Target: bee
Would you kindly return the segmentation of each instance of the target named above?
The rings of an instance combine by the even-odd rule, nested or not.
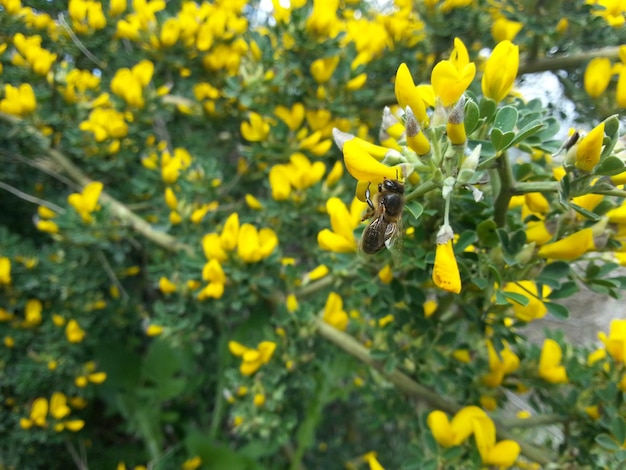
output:
[[[397,180],[394,180],[385,178],[378,186],[377,204],[375,206],[371,199],[371,194],[368,186],[365,193],[366,201],[369,207],[362,220],[372,219],[369,224],[365,229],[362,235],[360,247],[363,252],[369,254],[374,254],[380,251],[385,247],[390,248],[402,231],[402,214],[405,202],[404,195],[404,185]]]

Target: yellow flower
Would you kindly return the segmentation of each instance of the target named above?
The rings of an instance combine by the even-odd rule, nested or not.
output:
[[[395,95],[398,103],[402,109],[406,109],[407,105],[412,110],[420,125],[424,124],[428,121],[428,117],[426,113],[426,106],[422,97],[417,87],[416,87],[411,74],[406,64],[402,62],[397,71],[395,81]]]
[[[615,319],[611,321],[608,338],[604,332],[599,333],[598,337],[605,345],[608,352],[616,362],[624,364],[626,363],[626,320],[622,319]]]
[[[386,264],[378,273],[378,276],[382,283],[387,284],[389,284],[393,279],[393,272],[390,265]]]
[[[7,257],[0,257],[0,284],[10,285],[12,281],[11,274],[11,260]]]
[[[562,357],[562,351],[560,345],[555,341],[551,339],[546,339],[544,342],[539,361],[538,372],[540,377],[549,382],[555,384],[568,382],[567,374],[565,368],[561,363]]]
[[[59,420],[65,417],[70,414],[71,410],[67,405],[67,398],[64,394],[59,392],[52,393],[50,400],[50,415]]]
[[[311,281],[317,280],[325,276],[329,273],[329,269],[326,265],[322,264],[323,265],[319,265],[311,271],[304,277],[306,277]]]
[[[349,319],[348,315],[343,309],[343,301],[340,295],[334,292],[331,292],[328,297],[325,306],[322,319],[327,323],[331,325],[335,328],[344,331],[348,325]]]
[[[610,60],[607,58],[602,58],[598,57],[591,60],[587,66],[584,76],[584,87],[587,94],[593,98],[597,98],[605,91],[609,84],[611,77],[611,70],[612,66]]]
[[[223,294],[226,281],[226,277],[220,263],[216,258],[211,258],[205,265],[202,272],[202,278],[209,283],[198,295],[200,300],[204,300],[207,298],[220,298]]]
[[[244,121],[241,123],[240,130],[242,135],[247,141],[254,142],[264,141],[270,132],[270,126],[269,122],[256,112],[251,112],[249,116],[249,121]]]
[[[72,319],[67,323],[65,332],[67,339],[70,343],[79,343],[83,340],[86,333],[82,330],[80,326],[76,320]]]
[[[41,397],[34,400],[31,406],[30,421],[36,425],[42,427],[46,426],[46,419],[48,412],[48,401],[44,398]]]
[[[263,205],[261,203],[256,197],[251,194],[246,194],[245,196],[245,200],[248,207],[254,210],[261,210],[263,209]]]
[[[578,231],[555,242],[546,244],[541,247],[538,252],[539,256],[544,258],[569,261],[579,258],[588,251],[595,249],[593,237],[593,228],[589,227]]]
[[[423,304],[424,312],[425,317],[428,318],[432,316],[435,312],[438,306],[438,303],[434,300],[430,299],[432,300],[428,300]]]
[[[25,311],[25,318],[21,326],[28,328],[37,326],[42,323],[42,318],[41,314],[43,307],[42,303],[37,299],[30,299],[26,302]]]
[[[275,232],[270,228],[264,228],[259,231],[253,225],[245,223],[240,227],[238,235],[237,252],[239,257],[246,263],[255,263],[271,255],[278,243],[278,238]]]
[[[207,260],[215,259],[219,262],[223,262],[227,260],[228,256],[226,252],[222,247],[221,236],[216,233],[210,233],[205,235],[202,239],[202,245],[203,251]]]
[[[442,60],[434,67],[431,76],[431,82],[436,96],[438,96],[444,106],[449,106],[455,103],[467,89],[472,82],[475,76],[476,70],[475,64],[469,61],[469,56],[466,47],[459,38],[455,38],[454,42],[455,46],[452,52],[449,60]]]
[[[591,130],[582,140],[581,138],[576,147],[576,156],[575,160],[577,168],[587,172],[591,172],[599,162],[604,138],[604,121]]]
[[[343,143],[343,150],[344,162],[349,173],[357,180],[368,182],[375,187],[386,178],[395,180],[399,178],[403,173],[399,167],[388,167],[374,158],[360,141],[360,139],[353,138]]]
[[[280,105],[275,108],[274,114],[286,124],[291,131],[295,131],[300,128],[304,119],[305,115],[305,106],[301,103],[295,103],[290,109],[285,106]]]
[[[512,88],[518,71],[519,63],[519,47],[506,40],[501,42],[494,48],[490,57],[487,61],[482,81],[482,89],[484,96],[498,102],[504,99],[508,94]]]
[[[252,349],[234,341],[230,341],[228,344],[229,350],[234,356],[242,357],[242,363],[240,366],[240,372],[244,375],[248,376],[253,374],[264,364],[269,362],[276,348],[276,343],[269,341],[264,341],[258,344],[257,349]]]
[[[122,98],[125,102],[131,106],[139,108],[143,108],[144,104],[143,88],[147,86],[151,80],[154,70],[154,65],[151,61],[143,60],[130,69],[124,68],[117,70],[111,82],[111,91],[116,95]]]
[[[286,165],[278,164],[270,168],[269,177],[269,182],[272,192],[272,198],[277,201],[280,201],[288,199],[291,193],[291,187],[289,170]]]
[[[128,124],[126,123],[124,114],[118,111],[111,109],[97,108],[91,111],[87,120],[80,123],[79,128],[84,131],[93,133],[96,142],[102,142],[109,138],[120,138],[125,137],[128,133]]]
[[[191,458],[182,463],[181,470],[194,470],[198,469],[201,465],[202,463],[202,459],[198,456]]]
[[[449,447],[458,445],[465,441],[473,432],[472,420],[477,417],[487,416],[483,410],[475,406],[469,406],[463,408],[455,415],[451,422],[445,413],[439,410],[432,411],[427,418],[427,423],[436,441],[443,447]]]
[[[518,22],[509,20],[503,16],[494,21],[491,28],[491,33],[496,43],[506,40],[512,41],[519,32],[523,27],[523,23]]]
[[[230,215],[225,222],[220,236],[220,240],[221,248],[226,251],[231,251],[235,249],[237,245],[239,234],[240,226],[238,213],[235,212]]]
[[[288,312],[291,313],[295,312],[298,308],[298,302],[296,296],[293,294],[289,294],[287,297],[285,302],[286,306]]]
[[[162,333],[164,329],[162,326],[154,324],[150,324],[146,330],[146,335],[150,337],[153,337],[158,336]]]
[[[107,376],[108,375],[104,372],[98,372],[87,375],[87,379],[91,382],[96,384],[100,384],[102,383],[106,380]]]
[[[4,99],[0,100],[0,112],[2,112],[16,116],[23,117],[33,112],[36,108],[37,103],[34,92],[30,84],[23,84],[18,87],[15,87],[9,84],[5,84],[4,89]]]
[[[361,89],[365,84],[367,80],[367,75],[366,73],[362,73],[349,80],[345,85],[347,90],[352,91]]]
[[[162,46],[169,47],[173,46],[178,41],[181,31],[180,24],[177,18],[170,17],[163,23],[161,27],[160,38],[160,42]]]
[[[102,183],[94,181],[87,184],[81,193],[73,193],[68,196],[68,202],[79,214],[84,222],[88,223],[93,220],[91,214],[98,209],[98,201],[103,187]]]
[[[329,81],[336,68],[339,63],[339,57],[328,57],[326,58],[318,59],[313,62],[310,67],[311,74],[315,80],[319,84],[323,84]]]
[[[264,405],[266,400],[266,399],[265,395],[261,393],[256,393],[253,399],[253,403],[256,407],[260,407]]]
[[[503,341],[504,347],[499,353],[495,350],[491,340],[487,340],[487,345],[489,360],[489,366],[490,372],[483,377],[483,382],[490,387],[498,387],[502,382],[504,376],[513,372],[519,367],[520,361],[517,355],[512,351],[507,343]]]
[[[486,415],[479,417],[475,417],[472,421],[472,425],[477,448],[478,448],[481,458],[483,464],[489,466],[496,466],[500,468],[506,468],[513,465],[520,453],[521,449],[518,443],[512,440],[504,440],[496,443],[496,429],[492,420]]]
[[[434,264],[432,276],[433,281],[436,286],[446,291],[457,294],[461,292],[461,282],[460,275],[456,259],[454,254],[452,240],[444,244],[437,244]]]
[[[177,286],[166,277],[162,276],[159,280],[159,289],[162,293],[166,294],[170,294],[176,292]]]
[[[359,222],[354,220],[345,204],[338,198],[334,197],[329,199],[326,204],[326,208],[330,218],[332,230],[324,229],[318,233],[318,243],[321,249],[341,253],[357,252],[357,243],[353,233]]]
[[[336,161],[333,166],[331,170],[326,177],[325,186],[330,187],[334,186],[341,178],[343,175],[343,166],[340,161]]]
[[[538,299],[538,291],[537,286],[533,281],[527,280],[521,280],[514,283],[513,282],[505,284],[501,291],[525,295],[528,299],[528,304],[524,306],[512,300],[508,299],[508,301],[512,306],[514,314],[518,319],[527,322],[544,317],[547,312],[547,308],[542,300]],[[547,297],[552,290],[547,286],[543,284],[542,294],[542,298]]]
[[[313,9],[306,22],[306,30],[321,38],[333,38],[340,32],[340,23],[337,17],[337,11],[339,4],[339,0],[313,0]]]
[[[367,454],[363,456],[363,460],[364,460],[368,463],[369,469],[370,470],[384,470],[384,468],[377,459],[376,452],[368,452]]]

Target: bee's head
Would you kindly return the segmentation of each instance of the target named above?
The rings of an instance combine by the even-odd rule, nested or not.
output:
[[[384,179],[381,185],[382,186],[381,190],[402,194],[404,193],[404,185],[398,181],[389,179]]]

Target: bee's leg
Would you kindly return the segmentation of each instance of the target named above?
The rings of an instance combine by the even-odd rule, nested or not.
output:
[[[371,199],[371,193],[369,188],[371,183],[368,183],[368,185],[366,189],[365,194],[366,201],[371,210],[375,211],[375,208]]]

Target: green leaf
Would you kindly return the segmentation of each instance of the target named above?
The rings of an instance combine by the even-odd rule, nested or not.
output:
[[[522,294],[510,292],[502,292],[503,296],[507,299],[517,303],[524,307],[528,305],[529,301],[528,297]]]
[[[620,124],[619,122],[618,115],[615,114],[609,117],[604,121],[605,125],[604,131],[607,136],[612,139],[618,136]]]
[[[612,176],[620,173],[626,170],[626,167],[621,159],[613,155],[610,155],[600,161],[598,165],[594,170],[594,174],[599,175]]]
[[[455,252],[460,253],[464,251],[467,247],[475,243],[478,239],[477,234],[471,230],[467,230],[460,234],[458,239],[454,245]]]
[[[618,442],[626,442],[626,422],[623,418],[619,416],[615,416],[612,421],[611,426],[611,432],[617,441]]]
[[[491,120],[495,113],[497,105],[494,101],[488,98],[483,98],[480,102],[480,116],[487,119],[487,120]]]
[[[565,319],[569,318],[569,312],[568,308],[560,304],[552,302],[547,302],[544,304],[547,308],[548,312],[552,314],[555,318]]]
[[[493,128],[490,135],[491,141],[496,151],[502,151],[509,147],[515,137],[515,133],[511,131],[503,133],[502,131],[496,128]]]
[[[561,286],[552,291],[547,298],[550,300],[556,300],[570,297],[580,291],[578,284],[572,281],[567,281]],[[546,282],[547,286],[551,284]]]
[[[498,110],[494,120],[494,129],[498,129],[505,133],[512,131],[517,123],[518,118],[519,114],[516,108],[512,106],[504,106]]]
[[[487,219],[482,222],[477,226],[476,233],[481,244],[491,248],[498,246],[499,242],[499,238],[496,231],[497,227],[496,223],[491,219]]]
[[[529,137],[537,133],[543,129],[544,125],[541,121],[533,121],[518,132],[516,136],[512,141],[511,145],[515,145]]]
[[[603,433],[596,436],[595,441],[599,446],[607,450],[612,451],[618,451],[621,447],[615,440],[613,437],[605,433]]]
[[[568,205],[573,209],[584,217],[592,221],[596,222],[600,220],[601,218],[599,215],[580,206],[570,201]]]
[[[476,102],[472,100],[468,100],[465,105],[465,117],[464,124],[467,135],[471,134],[478,126],[480,118],[480,110]]]
[[[410,201],[405,205],[405,209],[410,213],[413,218],[417,221],[423,213],[424,209],[422,205],[419,202],[415,201]]]

